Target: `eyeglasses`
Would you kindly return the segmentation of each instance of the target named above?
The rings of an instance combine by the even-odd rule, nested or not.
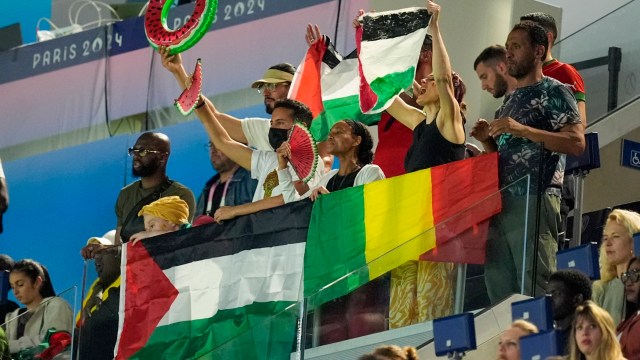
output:
[[[631,282],[638,282],[640,279],[640,269],[634,269],[629,271],[623,272],[620,276],[620,278],[623,283],[625,283],[629,280],[631,280]]]
[[[156,150],[152,150],[144,148],[134,148],[132,147],[128,149],[128,155],[133,157],[135,153],[136,154],[141,157],[145,157],[146,155],[150,153],[155,154],[162,154],[166,152],[164,152]]]
[[[283,82],[279,83],[263,83],[258,86],[257,89],[259,93],[263,93],[266,90],[272,92],[280,85],[290,85],[290,83],[286,82]]]

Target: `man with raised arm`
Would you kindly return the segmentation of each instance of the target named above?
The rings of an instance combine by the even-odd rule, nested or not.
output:
[[[517,201],[530,190],[540,192],[540,215],[539,238],[527,242],[527,255],[533,251],[533,241],[537,241],[537,270],[535,275],[528,273],[532,269],[528,266],[522,273],[523,238],[506,229],[517,225],[492,226],[493,230],[487,243],[487,261],[485,267],[485,279],[491,301],[495,302],[512,293],[520,292],[521,277],[535,278],[535,294],[544,294],[547,278],[556,268],[556,260],[560,199],[564,167],[565,154],[580,155],[585,148],[584,133],[574,96],[563,84],[542,74],[542,66],[547,50],[548,42],[544,28],[530,22],[516,24],[509,34],[506,44],[508,73],[517,80],[517,88],[502,106],[496,119],[491,122],[479,121],[474,128],[474,134],[487,152],[500,151],[499,173],[502,187],[510,185],[542,164],[542,189],[535,186],[528,189],[510,187],[515,197],[506,199],[503,212],[516,211],[520,207],[509,203]],[[544,151],[532,151],[531,143],[544,143]]]

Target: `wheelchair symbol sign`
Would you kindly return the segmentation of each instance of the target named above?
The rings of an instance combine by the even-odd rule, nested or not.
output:
[[[621,165],[632,168],[640,170],[640,143],[624,139],[623,142],[621,157]]]

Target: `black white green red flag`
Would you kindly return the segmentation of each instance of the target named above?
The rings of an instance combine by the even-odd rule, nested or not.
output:
[[[427,33],[427,28],[430,18],[426,8],[419,7],[374,13],[366,13],[360,17],[359,22],[363,25],[356,29],[356,42],[359,64],[360,86],[359,98],[361,111],[366,114],[377,113],[381,112],[391,105],[394,97],[406,89],[411,88],[414,78],[422,44]]]
[[[118,340],[115,351],[116,359],[289,359],[295,337],[298,308],[296,304],[301,297],[301,286],[306,236],[312,207],[309,201],[301,201],[226,222],[222,225],[212,224],[184,230],[147,239],[135,245],[128,244],[123,250],[122,283]]]

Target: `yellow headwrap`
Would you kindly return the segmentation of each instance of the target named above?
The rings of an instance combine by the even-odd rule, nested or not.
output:
[[[177,196],[167,196],[159,199],[145,206],[139,211],[138,216],[141,216],[145,214],[151,215],[171,222],[177,225],[182,225],[188,223],[189,209],[187,203]]]

